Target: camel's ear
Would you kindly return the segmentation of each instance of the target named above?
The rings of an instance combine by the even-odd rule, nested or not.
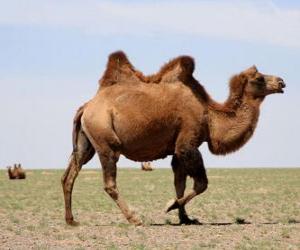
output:
[[[254,74],[258,72],[258,70],[256,66],[254,65],[244,71],[244,73],[249,74]]]

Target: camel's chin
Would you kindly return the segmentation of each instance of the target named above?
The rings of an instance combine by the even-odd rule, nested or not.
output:
[[[277,90],[273,93],[282,94],[284,93],[284,90],[282,89],[278,89],[280,90]]]
[[[284,92],[284,90],[282,89],[279,89],[275,90],[271,90],[265,95],[278,94],[283,94]]]

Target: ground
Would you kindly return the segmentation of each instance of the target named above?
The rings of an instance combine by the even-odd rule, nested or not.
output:
[[[172,170],[168,169],[156,169],[151,172],[146,172],[136,169],[120,169],[118,173],[119,190],[143,220],[146,225],[137,227],[128,224],[114,203],[103,190],[101,170],[82,170],[75,184],[73,200],[73,209],[75,218],[81,223],[78,227],[67,226],[64,221],[64,212],[62,191],[60,181],[63,170],[45,170],[27,171],[27,180],[9,180],[5,171],[0,171],[0,249],[184,249],[300,249],[300,169],[211,169],[207,170],[209,181],[209,187],[206,192],[193,200],[187,207],[188,213],[201,221],[204,225],[190,226],[179,226],[176,211],[165,214],[164,209],[167,202],[174,197]]]

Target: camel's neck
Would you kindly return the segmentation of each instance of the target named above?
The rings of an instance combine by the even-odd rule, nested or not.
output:
[[[214,109],[209,109],[209,118],[208,123],[209,135],[208,142],[210,151],[215,154],[226,154],[237,150],[245,144],[249,139],[252,135],[256,127],[259,115],[259,108],[261,101],[259,100],[247,100],[244,97],[233,112],[227,112]]]
[[[9,178],[12,178],[13,176],[12,170],[10,169],[8,169],[8,172]]]

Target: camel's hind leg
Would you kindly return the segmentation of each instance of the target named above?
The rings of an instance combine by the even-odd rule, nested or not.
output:
[[[179,216],[180,224],[199,224],[198,220],[193,220],[189,219],[185,210],[185,205],[193,198],[206,190],[208,182],[201,154],[197,149],[185,154],[179,157],[175,154],[172,161],[172,165],[174,173],[175,181],[174,180],[177,195],[177,199],[169,204],[166,211],[168,212],[174,209],[179,209]],[[193,190],[189,193],[185,195],[184,194],[186,179],[186,175],[190,175],[194,179],[194,183]],[[188,156],[188,161],[186,157],[186,156]]]
[[[136,216],[133,211],[130,210],[127,204],[124,199],[120,196],[117,186],[116,178],[117,174],[117,169],[116,164],[119,158],[119,153],[113,151],[110,147],[106,146],[100,148],[102,149],[98,151],[98,153],[101,163],[103,172],[104,188],[104,189],[116,203],[128,221],[133,224],[137,225],[141,225],[142,221],[136,217]]]
[[[81,169],[82,165],[86,164],[94,155],[95,151],[88,139],[81,129],[78,133],[78,137],[76,146],[76,150],[73,151],[70,158],[69,164],[61,180],[62,185],[64,194],[65,206],[65,219],[68,224],[73,225],[78,224],[74,221],[72,213],[72,191],[75,180],[78,174]]]

